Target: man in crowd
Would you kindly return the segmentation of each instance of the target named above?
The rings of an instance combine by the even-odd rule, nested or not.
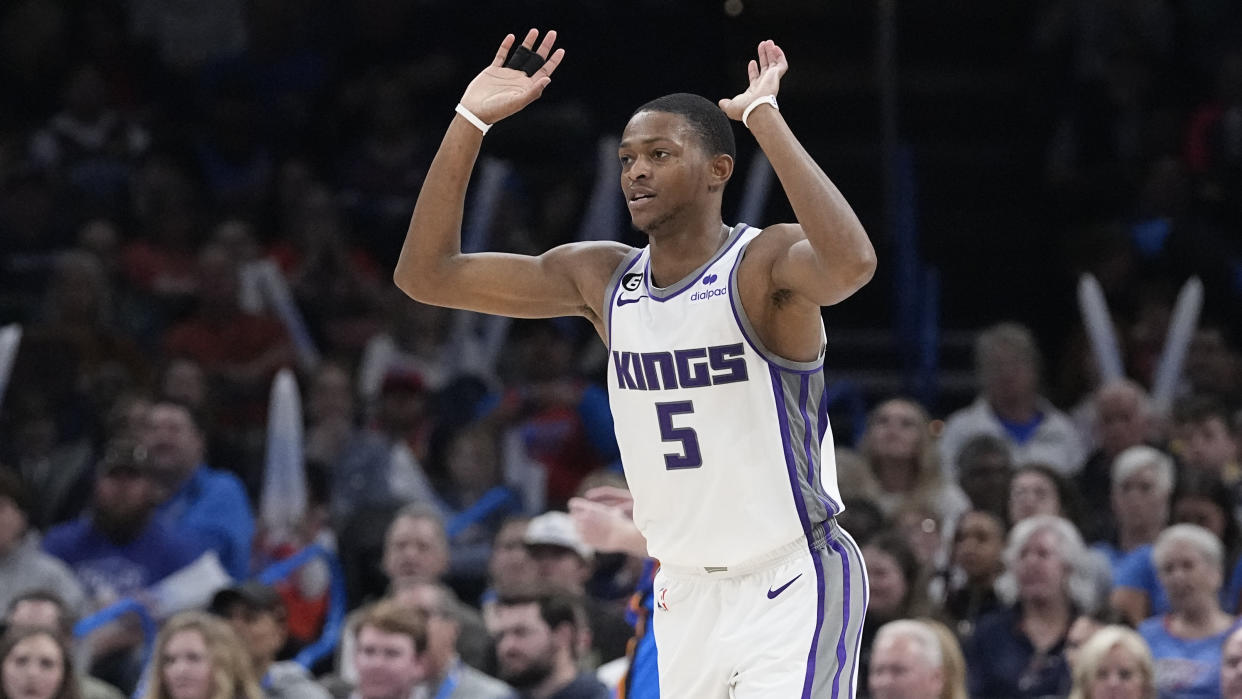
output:
[[[495,626],[492,630],[496,641],[500,678],[518,690],[517,699],[609,699],[609,691],[591,675],[578,670],[576,653],[579,621],[583,613],[573,598],[558,592],[541,591],[530,593],[502,593],[497,602]]]
[[[937,699],[941,697],[945,682],[945,673],[940,643],[933,630],[920,622],[913,620],[892,621],[880,628],[876,635],[870,660],[869,682],[872,699]]]
[[[429,696],[439,699],[506,699],[512,696],[513,689],[464,662],[458,650],[463,627],[463,617],[466,611],[451,589],[440,583],[424,582],[411,585],[396,592],[393,597],[397,604],[417,611],[425,617],[427,625],[427,651],[424,655],[426,680],[424,684]]]
[[[219,591],[211,600],[210,611],[228,621],[244,644],[252,660],[256,677],[260,678],[266,699],[328,699],[328,692],[315,682],[305,668],[293,661],[277,662],[277,657],[288,641],[287,614],[283,601],[275,589],[257,582],[249,582]]]

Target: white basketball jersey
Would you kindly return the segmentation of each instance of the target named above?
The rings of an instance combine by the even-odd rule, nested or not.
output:
[[[666,564],[711,568],[733,566],[760,557],[805,535],[812,527],[842,510],[827,412],[822,354],[816,362],[794,362],[774,355],[763,346],[746,317],[737,288],[737,268],[747,244],[761,231],[739,223],[712,260],[671,287],[659,289],[650,280],[650,247],[634,251],[616,270],[606,290],[605,319],[610,347],[609,397],[625,472],[635,503],[634,521],[647,539],[649,554]]]

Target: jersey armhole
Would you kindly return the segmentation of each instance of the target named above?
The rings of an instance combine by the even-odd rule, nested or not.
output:
[[[781,356],[770,350],[763,344],[744,309],[738,284],[738,272],[749,245],[762,231],[758,231],[755,236],[743,242],[733,263],[729,278],[730,301],[736,322],[743,336],[755,352],[768,363],[785,370],[801,373],[815,373],[823,368],[827,342],[826,332],[821,315],[819,322],[821,345],[817,359],[805,362],[792,360]]]

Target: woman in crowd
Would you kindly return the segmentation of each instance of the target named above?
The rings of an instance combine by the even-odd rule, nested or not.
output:
[[[1155,699],[1156,695],[1152,655],[1142,638],[1132,630],[1124,626],[1110,625],[1097,630],[1082,647],[1073,672],[1074,684],[1068,699]]]
[[[1005,525],[995,513],[983,510],[971,510],[963,515],[956,526],[951,557],[952,568],[950,572],[944,603],[945,616],[955,625],[956,632],[963,638],[970,636],[979,617],[1000,608],[1001,604],[994,587],[995,582],[1004,571],[1002,556],[1005,544]]]
[[[1212,532],[1223,545],[1222,554],[1226,572],[1221,592],[1221,608],[1231,613],[1237,610],[1238,597],[1242,594],[1242,576],[1236,563],[1239,540],[1238,524],[1232,515],[1233,501],[1231,493],[1218,476],[1198,471],[1186,471],[1179,476],[1170,507],[1172,522],[1194,524]],[[1139,546],[1116,566],[1110,604],[1132,625],[1136,626],[1148,617],[1167,613],[1170,609],[1166,591],[1160,582],[1151,546]]]
[[[965,647],[971,694],[976,699],[1014,699],[1066,694],[1070,685],[1069,671],[1063,653],[1068,628],[1079,612],[1093,610],[1096,600],[1095,585],[1084,563],[1086,552],[1076,528],[1065,519],[1049,515],[1038,515],[1019,522],[1010,533],[1005,553],[1007,572],[997,584],[998,590],[1010,606],[982,617]]]
[[[72,658],[67,647],[57,633],[53,629],[34,627],[18,627],[7,632],[0,641],[0,699],[79,699],[81,695],[74,675]]]
[[[923,407],[916,402],[905,398],[893,398],[879,404],[870,414],[861,444],[861,451],[876,486],[871,498],[888,517],[892,517],[902,506],[912,502],[927,502],[934,508],[942,521],[954,521],[968,506],[969,502],[957,485],[943,482],[935,448],[929,427],[930,419]]]
[[[144,699],[262,699],[263,695],[254,676],[250,659],[241,642],[226,622],[200,612],[186,612],[173,617],[162,628],[155,644],[150,682]]]
[[[1169,613],[1147,619],[1139,627],[1139,632],[1150,648],[1155,661],[1156,685],[1161,697],[1194,699],[1220,696],[1221,647],[1226,637],[1236,624],[1235,619],[1221,608],[1219,595],[1223,579],[1224,550],[1219,539],[1205,528],[1191,524],[1179,524],[1166,529],[1156,540],[1153,554],[1161,584],[1168,595]]]
[[[1040,515],[1050,515],[1062,517],[1076,523],[1078,514],[1077,501],[1070,482],[1048,465],[1036,463],[1028,463],[1015,470],[1010,484],[1008,510],[1009,524],[1013,525],[1029,517]]]
[[[1111,492],[1110,499],[1115,531],[1111,540],[1098,543],[1093,548],[1106,556],[1115,572],[1126,555],[1154,541],[1159,532],[1168,524],[1170,508],[1170,496],[1173,484],[1174,465],[1170,456],[1150,446],[1140,445],[1125,449],[1114,459],[1111,470]]]
[[[920,564],[900,533],[889,531],[875,537],[861,548],[868,573],[869,597],[860,649],[859,676],[858,687],[867,687],[870,653],[876,632],[885,624],[891,621],[923,615],[927,612],[926,585],[920,574]]]

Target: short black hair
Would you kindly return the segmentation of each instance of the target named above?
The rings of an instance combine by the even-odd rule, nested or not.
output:
[[[568,624],[576,631],[580,628],[579,620],[584,618],[583,604],[577,596],[555,588],[539,586],[532,588],[504,590],[498,594],[496,604],[503,607],[524,606],[531,604],[537,605],[541,617],[553,632],[563,624]]]
[[[651,100],[634,111],[631,117],[645,111],[661,112],[675,114],[683,117],[701,140],[704,147],[711,156],[724,154],[736,159],[736,147],[732,126],[729,119],[716,104],[701,96],[689,93],[674,93]]]

